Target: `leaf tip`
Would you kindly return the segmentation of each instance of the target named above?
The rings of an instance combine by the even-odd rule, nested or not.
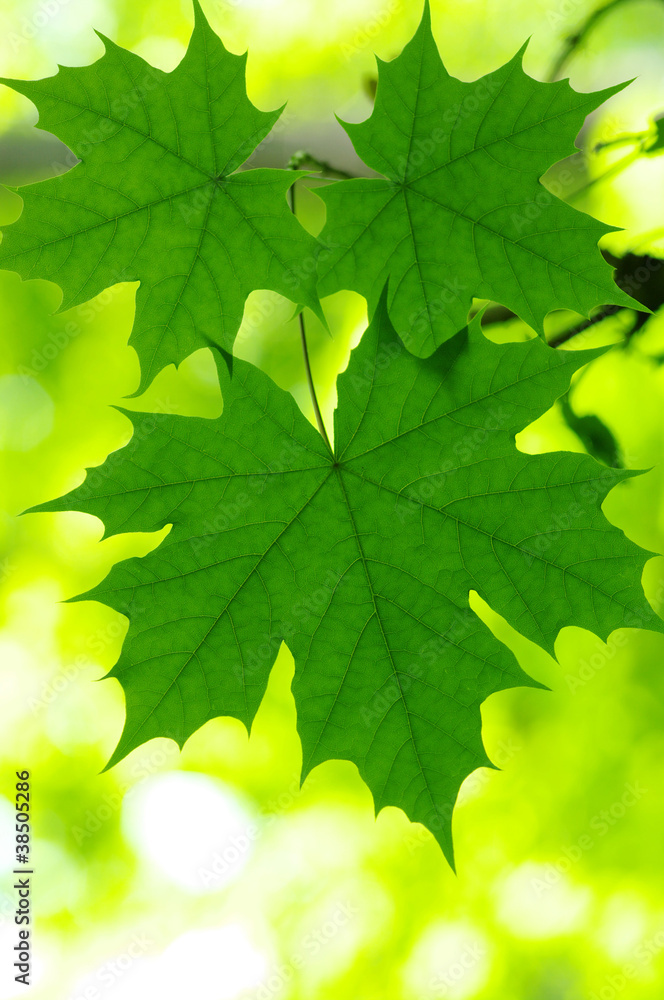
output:
[[[516,63],[517,61],[523,69],[523,60],[527,51],[529,45],[533,35],[529,35],[522,44],[516,52],[511,61]]]
[[[192,0],[194,15],[194,24],[193,35],[197,34],[201,32],[207,32],[227,51],[222,41],[219,36],[212,27],[208,18],[205,13],[199,0]],[[235,57],[246,62],[247,56],[247,51]]]
[[[220,381],[233,378],[234,364],[234,356],[218,344],[210,340],[208,340],[208,348],[212,351]]]
[[[100,40],[104,46],[105,50],[108,50],[114,48],[118,48],[117,44],[109,37],[97,29],[93,29],[94,33]]]
[[[45,502],[45,503],[34,505],[18,512],[17,517],[22,517],[29,514],[50,512],[48,508],[50,502]]]
[[[334,116],[338,124],[350,135],[348,130],[353,128],[356,123],[348,122],[343,119],[335,112]]]
[[[424,0],[422,16],[420,24],[428,24],[430,27],[431,21],[431,15],[430,0]]]
[[[452,832],[451,819],[445,821],[443,825],[439,829],[434,831],[434,836],[441,849],[443,854],[451,869],[454,874],[458,876]]]
[[[142,411],[134,411],[117,404],[109,404],[109,408],[113,409],[122,415],[128,418],[131,423],[133,429],[135,426],[135,420],[138,419]],[[130,399],[134,397],[126,397]]]
[[[123,739],[121,738],[118,744],[99,774],[103,774],[109,771],[124,759],[130,751],[130,748],[126,749],[123,748]]]

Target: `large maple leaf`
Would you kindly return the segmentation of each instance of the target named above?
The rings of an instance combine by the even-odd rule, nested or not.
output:
[[[343,288],[355,290],[367,298],[371,314],[389,277],[389,316],[409,349],[424,357],[464,326],[473,296],[502,302],[540,333],[544,316],[553,309],[566,307],[585,315],[600,303],[641,307],[616,286],[596,244],[612,228],[574,209],[547,191],[538,180],[554,163],[569,155],[586,116],[621,87],[588,94],[574,92],[567,82],[541,83],[523,73],[520,52],[498,71],[467,84],[447,74],[432,36],[428,2],[417,34],[393,62],[379,61],[379,79],[374,110],[369,120],[359,124],[342,123],[360,157],[383,177],[341,181],[317,191],[327,206],[328,219],[319,239],[329,247],[321,256],[319,292],[324,296]]]
[[[168,735],[181,745],[197,728],[218,715],[231,715],[251,725],[280,644],[284,639],[295,656],[294,693],[304,756],[303,774],[330,757],[353,760],[372,791],[377,808],[394,804],[431,829],[451,860],[451,813],[460,785],[469,772],[489,762],[481,741],[480,705],[492,692],[530,682],[511,654],[469,609],[469,591],[476,591],[529,638],[551,651],[559,628],[575,623],[604,637],[627,622],[661,630],[662,624],[645,600],[639,579],[647,555],[604,518],[600,505],[610,487],[631,473],[608,469],[582,454],[525,455],[516,450],[514,436],[566,391],[572,374],[598,352],[553,351],[537,339],[498,346],[484,339],[477,321],[424,361],[406,352],[394,330],[384,300],[339,382],[333,455],[290,397],[257,369],[234,358],[232,378],[219,362],[225,410],[217,420],[130,413],[135,437],[68,496],[35,509],[84,511],[102,518],[107,534],[173,528],[151,555],[119,563],[97,588],[85,595],[125,613],[131,622],[121,658],[112,672],[126,692],[127,720],[113,763],[149,738]]]
[[[132,342],[140,356],[143,389],[161,369],[211,342],[230,349],[240,325],[246,297],[254,289],[271,289],[319,312],[313,277],[317,243],[291,215],[286,194],[299,172],[271,169],[237,170],[270,131],[284,109],[262,113],[248,100],[245,87],[245,57],[230,54],[208,24],[195,0],[196,23],[186,55],[173,72],[166,74],[105,38],[106,55],[90,67],[62,68],[56,76],[36,81],[2,80],[33,101],[39,110],[39,126],[58,135],[82,161],[62,176],[20,188],[26,204],[20,220],[8,230],[0,247],[0,266],[17,271],[23,278],[50,278],[63,288],[65,308],[87,300],[117,281],[140,280]]]

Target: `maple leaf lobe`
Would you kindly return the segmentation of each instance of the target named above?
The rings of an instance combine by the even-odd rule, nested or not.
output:
[[[209,342],[231,349],[241,323],[247,294],[258,288],[272,289],[321,314],[312,269],[302,268],[303,261],[316,259],[317,243],[294,218],[287,203],[287,191],[301,174],[294,171],[260,168],[237,171],[270,131],[284,109],[263,113],[248,100],[245,84],[246,57],[228,52],[195,3],[196,19],[190,44],[179,66],[167,74],[102,36],[106,52],[92,67],[62,68],[56,76],[37,81],[4,81],[33,101],[40,112],[40,125],[65,141],[80,160],[71,170],[54,178],[20,189],[26,203],[21,218],[8,230],[0,247],[0,266],[18,271],[23,278],[47,278],[61,285],[64,309],[86,301],[117,282],[140,281],[131,342],[141,361],[141,392],[165,365],[176,363]]]
[[[492,299],[511,309],[541,335],[545,315],[553,309],[568,308],[585,315],[596,306],[611,303],[639,309],[639,305],[616,286],[596,244],[600,238],[614,229],[566,205],[543,187],[539,178],[557,161],[570,154],[586,115],[623,86],[591,94],[576,93],[566,80],[545,85],[531,78],[522,69],[523,48],[502,68],[470,84],[448,75],[432,36],[428,3],[417,33],[393,62],[379,61],[379,79],[373,115],[360,124],[342,123],[360,157],[383,177],[340,181],[316,192],[326,204],[328,219],[319,239],[326,249],[320,258],[320,295],[327,295],[345,287],[366,296],[371,315],[389,278],[389,315],[408,349],[424,357],[464,326],[473,297]]]

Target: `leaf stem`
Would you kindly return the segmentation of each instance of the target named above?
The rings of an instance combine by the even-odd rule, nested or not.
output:
[[[318,401],[313,379],[306,335],[306,330],[303,312],[301,309],[298,315],[302,348],[309,391],[319,431],[331,454],[333,454],[333,450],[326,429]],[[289,195],[290,207],[293,215],[296,215],[295,188],[297,181],[289,188]]]
[[[356,175],[335,167],[327,161],[322,160],[305,150],[301,150],[293,154],[288,164],[288,169],[304,169],[311,168],[322,171],[329,176],[318,178],[311,178],[317,180],[354,179]]]
[[[568,329],[554,336],[547,342],[549,347],[556,348],[588,330],[609,317],[622,313],[627,314],[632,312],[638,317],[636,310],[630,310],[624,307],[610,305],[602,308],[595,315]]]
[[[604,172],[593,177],[583,184],[568,196],[566,200],[569,203],[573,202],[577,197],[588,190],[592,187],[613,177],[620,173],[639,158],[642,154],[642,150],[639,145],[638,147],[613,164]]]
[[[579,27],[569,36],[564,41],[563,46],[550,71],[548,81],[553,82],[557,80],[576,49],[586,40],[587,36],[593,32],[597,24],[601,20],[610,12],[622,4],[626,0],[610,0],[605,6],[593,11]]]

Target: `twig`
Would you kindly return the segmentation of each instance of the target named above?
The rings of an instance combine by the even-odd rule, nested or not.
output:
[[[566,38],[562,49],[552,67],[549,76],[549,81],[553,82],[557,80],[566,64],[576,48],[581,45],[603,17],[627,0],[611,0],[606,5],[592,12],[574,33]]]
[[[298,315],[302,347],[309,390],[318,428],[331,454],[333,451],[322,416],[317,397],[314,384],[307,343],[305,322],[302,310],[301,309]],[[293,215],[296,215],[295,188],[294,183],[289,190],[290,207]]]

